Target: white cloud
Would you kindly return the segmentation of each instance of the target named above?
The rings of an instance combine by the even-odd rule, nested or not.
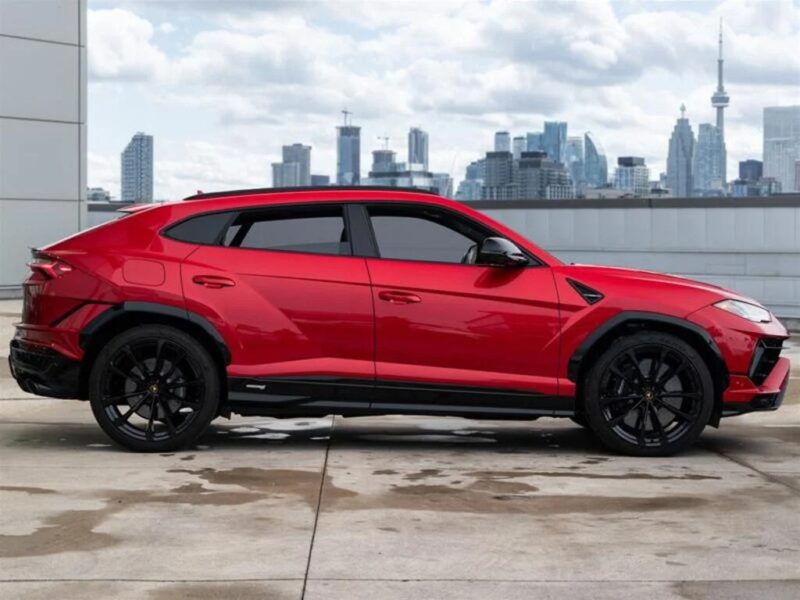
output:
[[[156,78],[164,69],[168,62],[166,55],[151,43],[154,29],[150,22],[129,11],[120,9],[88,11],[88,57],[89,75],[94,80],[148,80]]]
[[[202,117],[207,139],[176,122],[174,135],[152,131],[173,149],[157,158],[159,196],[188,193],[208,178],[207,188],[230,181],[264,183],[269,164],[284,143],[299,141],[314,144],[312,171],[332,174],[335,168],[334,131],[341,107],[349,107],[362,127],[362,172],[369,169],[368,153],[377,145],[376,136],[387,133],[401,156],[407,127],[420,124],[430,130],[433,168],[449,171],[454,160],[458,168],[490,147],[493,128],[508,128],[518,134],[541,129],[543,119],[569,120],[571,136],[591,129],[611,155],[634,154],[645,156],[655,174],[664,167],[667,143],[680,103],[686,102],[693,125],[714,119],[709,99],[716,83],[716,37],[720,17],[724,18],[727,87],[731,96],[728,127],[729,173],[737,160],[759,154],[762,105],[797,102],[800,88],[800,8],[789,0],[768,3],[724,0],[708,11],[677,3],[631,2],[619,5],[605,0],[555,1],[469,0],[415,1],[339,0],[330,3],[236,0],[232,2],[133,2],[128,9],[90,11],[89,59],[91,81],[145,82],[154,100],[138,108],[145,116],[176,105]],[[261,135],[261,139],[234,150],[225,139]],[[170,34],[168,51],[154,43],[155,30]],[[124,120],[108,127],[140,127]],[[181,160],[178,151],[191,153],[192,160]]]

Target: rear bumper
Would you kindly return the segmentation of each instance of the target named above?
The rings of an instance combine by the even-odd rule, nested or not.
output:
[[[57,398],[79,398],[79,385],[80,363],[64,356],[52,349],[27,343],[14,338],[10,346],[9,362],[11,374],[23,391],[39,395]]]
[[[758,411],[770,411],[777,410],[783,402],[789,383],[790,367],[790,359],[786,357],[780,357],[777,361],[769,374],[761,385],[756,385],[748,377],[731,377],[731,384],[724,394],[723,409],[722,416],[729,416]]]

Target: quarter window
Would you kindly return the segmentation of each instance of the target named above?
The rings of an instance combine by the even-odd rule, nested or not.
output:
[[[351,248],[341,206],[303,206],[301,207],[288,207],[242,212],[227,229],[223,242],[225,246],[257,249],[340,255],[351,255]]]
[[[218,244],[223,229],[230,219],[233,214],[229,212],[200,215],[183,221],[172,227],[166,232],[168,236],[174,239],[185,242],[199,244]]]

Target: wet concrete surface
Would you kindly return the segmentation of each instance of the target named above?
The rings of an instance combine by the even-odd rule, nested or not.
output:
[[[181,452],[141,456],[115,448],[95,424],[86,403],[43,399],[21,394],[5,372],[0,370],[0,598],[386,598],[613,598],[637,596],[659,599],[800,598],[800,380],[795,379],[785,405],[779,411],[726,419],[719,430],[707,429],[696,448],[672,458],[640,459],[611,455],[570,421],[503,422],[411,417],[218,420],[194,448]]]

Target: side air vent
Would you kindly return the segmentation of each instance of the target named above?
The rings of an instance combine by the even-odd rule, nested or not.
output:
[[[592,305],[598,302],[604,298],[603,294],[577,281],[567,278],[568,283],[575,289],[588,304]]]

